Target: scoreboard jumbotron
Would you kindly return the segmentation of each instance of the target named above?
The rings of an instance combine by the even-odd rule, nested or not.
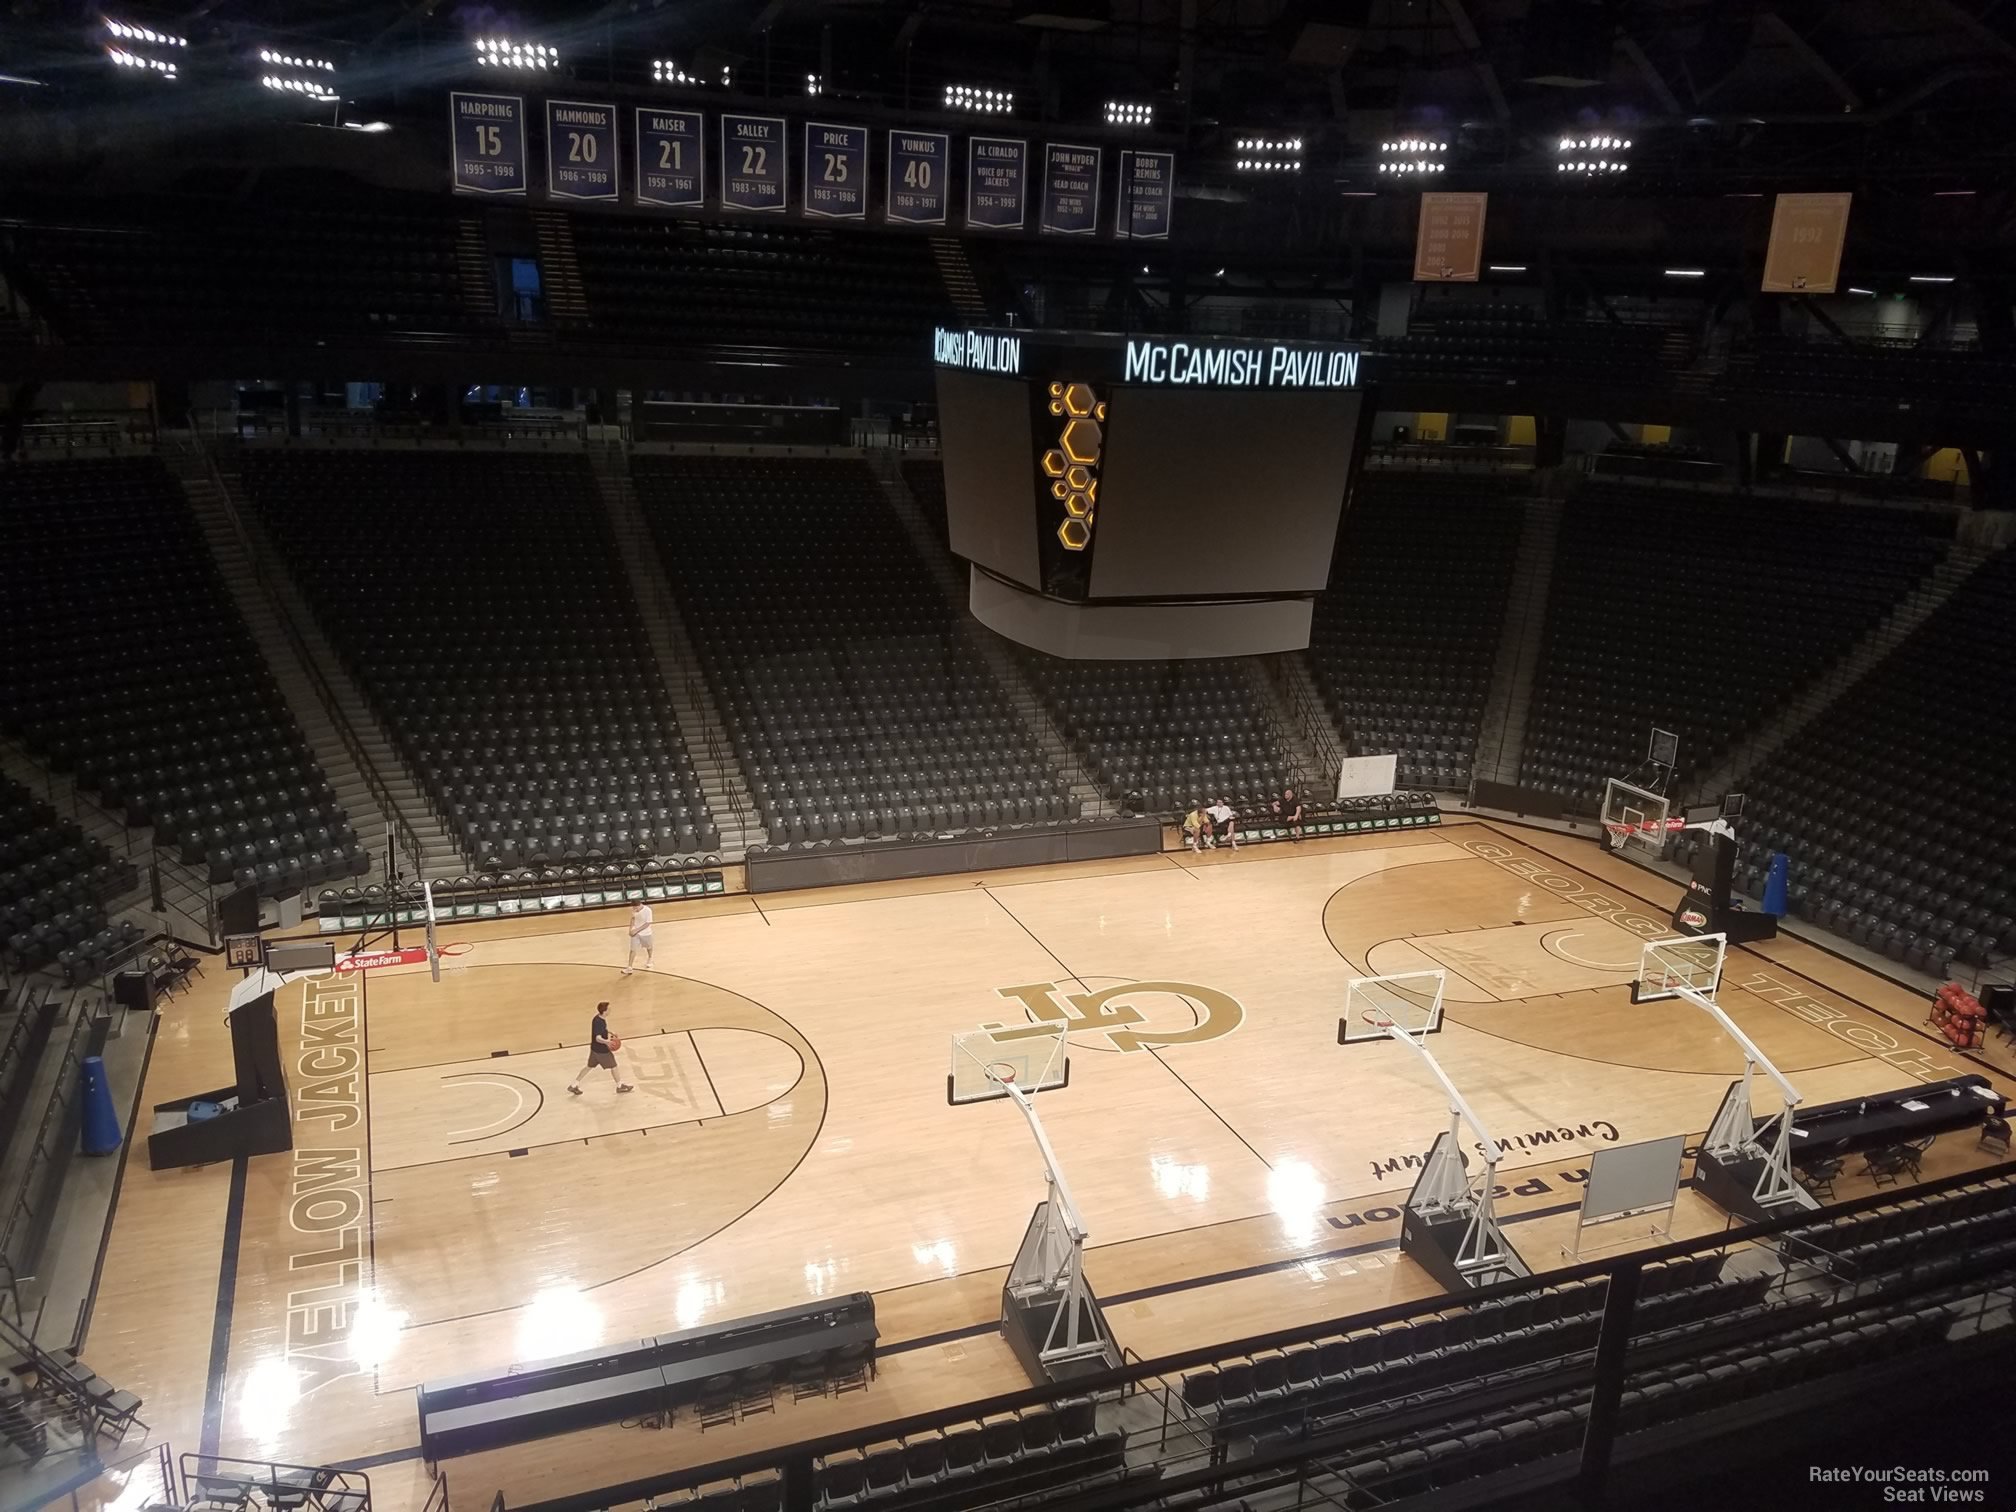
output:
[[[1011,638],[1063,656],[1145,658],[1255,654],[1307,646],[1312,596],[1326,585],[1339,521],[1370,426],[1365,356],[1354,344],[940,327],[933,344],[951,546],[973,568],[971,602],[976,617]]]

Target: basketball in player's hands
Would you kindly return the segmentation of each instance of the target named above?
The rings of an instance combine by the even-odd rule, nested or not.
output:
[[[620,1050],[622,1042],[620,1035],[612,1031],[605,1035],[607,1047],[611,1053]]]

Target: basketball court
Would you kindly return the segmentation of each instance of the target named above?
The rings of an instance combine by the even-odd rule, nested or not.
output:
[[[1563,1265],[1593,1150],[1707,1129],[1745,1055],[1713,1019],[1681,1000],[1631,1001],[1645,943],[1666,938],[1676,887],[1581,840],[1454,818],[1442,828],[753,898],[737,894],[658,909],[656,969],[623,978],[623,911],[444,926],[441,982],[423,964],[291,982],[276,1005],[297,1126],[293,1153],[156,1174],[130,1152],[89,1336],[93,1365],[144,1395],[156,1438],[286,1462],[360,1464],[387,1506],[423,1502],[413,1389],[419,1382],[860,1290],[875,1293],[883,1356],[871,1389],[723,1430],[609,1428],[447,1462],[456,1506],[486,1506],[500,1485],[516,1503],[732,1454],[1020,1388],[1027,1382],[996,1329],[1002,1276],[1045,1189],[1044,1168],[1015,1105],[968,1098],[976,1067],[1040,1086],[1062,1034],[1069,1082],[1034,1099],[1086,1229],[1085,1268],[1119,1344],[1142,1356],[1209,1344],[1439,1291],[1397,1248],[1400,1205],[1451,1111],[1420,1061],[1370,1017],[1340,1045],[1354,978],[1415,973],[1437,985],[1439,1022],[1425,1042],[1504,1147],[1498,1218],[1535,1272]],[[1805,946],[1730,949],[1719,1006],[1813,1104],[1986,1069],[1926,1035],[1900,989]],[[221,1009],[232,976],[217,962],[193,992],[167,1003],[145,1090],[148,1104],[215,1083],[229,1053]],[[595,1070],[572,1096],[596,1002],[608,1001],[630,1095]],[[1720,1230],[1724,1214],[1683,1190],[1674,1236]],[[1930,1152],[1928,1176],[1970,1163],[1956,1135]]]

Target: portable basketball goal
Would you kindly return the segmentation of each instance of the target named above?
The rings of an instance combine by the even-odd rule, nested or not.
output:
[[[1121,1366],[1120,1353],[1082,1269],[1087,1232],[1031,1095],[1068,1086],[1067,1025],[1046,1025],[970,1031],[953,1036],[947,1099],[955,1105],[1002,1099],[1012,1102],[1025,1120],[1044,1167],[1046,1194],[1033,1213],[1003,1286],[1001,1323],[1004,1335],[1034,1382],[1055,1381]]]
[[[1678,999],[1708,1014],[1739,1047],[1745,1058],[1743,1078],[1731,1084],[1710,1127],[1696,1169],[1695,1184],[1724,1208],[1762,1218],[1818,1206],[1793,1176],[1791,1156],[1796,1111],[1802,1095],[1745,1032],[1733,1022],[1716,1000],[1726,960],[1727,937],[1721,933],[1650,941],[1642,947],[1638,978],[1632,982],[1631,1001],[1635,1004]],[[1760,1119],[1753,1105],[1753,1085],[1759,1070],[1778,1087],[1782,1108]]]
[[[1496,1172],[1505,1152],[1424,1043],[1427,1035],[1441,1028],[1446,972],[1439,969],[1381,976],[1352,977],[1347,984],[1345,1013],[1338,1023],[1340,1045],[1385,1038],[1406,1046],[1422,1061],[1449,1100],[1449,1127],[1438,1135],[1426,1157],[1421,1175],[1407,1201],[1401,1249],[1448,1286],[1479,1287],[1530,1275],[1528,1266],[1506,1240],[1495,1215]],[[1482,1169],[1473,1181],[1461,1148],[1462,1125],[1469,1123],[1482,1157]]]

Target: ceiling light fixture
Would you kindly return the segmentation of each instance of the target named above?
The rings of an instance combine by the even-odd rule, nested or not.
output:
[[[1015,97],[1011,91],[956,84],[946,86],[944,93],[944,108],[951,110],[959,110],[987,114],[1005,114],[1012,111]]]

